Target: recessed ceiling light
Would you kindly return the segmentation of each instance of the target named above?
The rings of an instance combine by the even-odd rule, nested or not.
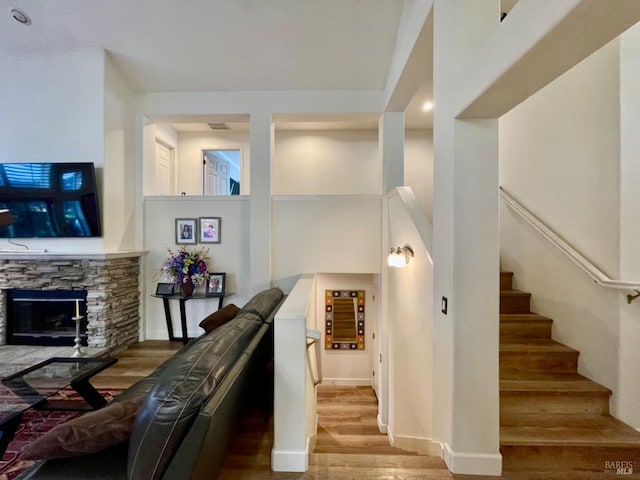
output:
[[[425,101],[422,106],[422,110],[426,112],[433,110],[434,106],[433,102],[431,101]]]
[[[29,16],[23,11],[17,8],[10,8],[10,13],[14,20],[15,20],[20,23],[25,25],[29,25],[31,24],[31,20]]]

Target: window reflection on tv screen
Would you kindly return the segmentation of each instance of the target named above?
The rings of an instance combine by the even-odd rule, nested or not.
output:
[[[94,167],[93,163],[0,163],[0,209],[9,209],[13,218],[13,223],[0,229],[0,238],[88,237],[101,235]]]

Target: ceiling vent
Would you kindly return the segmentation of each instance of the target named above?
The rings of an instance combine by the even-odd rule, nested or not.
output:
[[[230,130],[230,127],[225,123],[207,123],[210,129],[215,130]]]

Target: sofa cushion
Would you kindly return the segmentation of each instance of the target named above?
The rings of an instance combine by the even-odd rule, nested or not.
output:
[[[244,313],[252,313],[256,315],[264,322],[280,302],[284,296],[284,294],[280,288],[276,287],[263,291],[257,294],[245,304],[238,314],[238,316]]]
[[[249,319],[237,317],[209,334],[200,337],[179,357],[179,361],[173,363],[161,373],[156,384],[146,397],[135,422],[129,445],[128,466],[128,478],[133,480],[161,478],[166,468],[183,440],[200,408],[208,399],[224,376],[244,350],[260,327],[258,323]]]
[[[233,319],[240,310],[241,309],[234,304],[229,304],[212,313],[200,322],[199,326],[204,329],[207,334],[224,324]]]
[[[37,439],[25,448],[21,455],[21,460],[34,460],[69,457],[91,454],[128,440],[136,417],[142,403],[142,398],[134,400],[112,403],[101,409],[84,414],[55,427]]]

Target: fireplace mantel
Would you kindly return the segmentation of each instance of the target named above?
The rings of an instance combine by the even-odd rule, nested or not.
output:
[[[62,260],[66,259],[81,260],[102,260],[122,258],[140,257],[146,255],[147,251],[131,251],[109,252],[57,252],[47,251],[9,250],[0,250],[0,260]]]

